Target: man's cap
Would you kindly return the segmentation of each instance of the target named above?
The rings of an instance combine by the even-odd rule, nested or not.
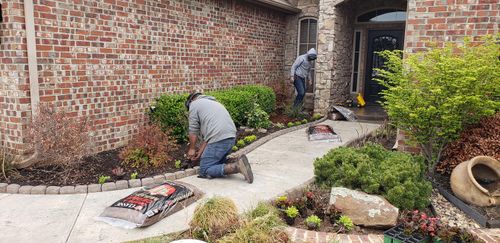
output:
[[[189,106],[192,101],[198,96],[202,94],[203,93],[198,92],[194,92],[190,94],[187,98],[185,104],[186,108],[189,109]]]

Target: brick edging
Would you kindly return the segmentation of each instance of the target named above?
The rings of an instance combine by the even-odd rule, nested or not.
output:
[[[365,243],[380,243],[384,242],[384,238],[383,234],[367,234],[363,235],[355,234],[341,234],[326,232],[313,231],[292,227],[288,227],[285,229],[288,234],[290,238],[291,242],[298,242],[317,243],[340,242]]]
[[[135,188],[163,183],[163,182],[175,180],[195,175],[199,173],[199,166],[171,173],[167,173],[141,179],[121,180],[113,182],[109,182],[102,184],[77,185],[73,186],[52,186],[40,185],[36,186],[26,185],[22,186],[18,184],[14,184],[0,183],[0,193],[15,194],[79,194],[93,193],[120,190],[131,188]],[[272,139],[285,134],[291,132],[325,121],[326,117],[306,124],[277,131],[259,139],[247,146],[233,153],[228,156],[233,157],[248,153]]]

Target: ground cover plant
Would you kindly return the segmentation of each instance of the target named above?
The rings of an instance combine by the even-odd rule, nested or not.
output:
[[[429,199],[432,187],[430,182],[425,179],[425,167],[422,157],[412,155],[401,152],[390,151],[377,144],[370,144],[370,143],[360,148],[344,147],[336,148],[330,151],[324,156],[315,160],[314,162],[316,183],[323,186],[340,186],[352,189],[359,189],[370,194],[378,194],[383,196],[396,207],[403,209],[426,208],[430,203]]]
[[[431,48],[428,52],[406,53],[404,60],[400,51],[386,51],[379,54],[386,59],[384,68],[378,70],[379,77],[378,81],[387,88],[381,92],[384,99],[382,103],[392,123],[397,127],[403,130],[419,144],[428,164],[428,173],[432,176],[445,148],[449,143],[457,139],[465,127],[476,123],[483,117],[493,115],[500,107],[500,59],[500,46],[495,38],[487,37],[482,44],[465,41],[464,45],[451,44],[441,47]]]

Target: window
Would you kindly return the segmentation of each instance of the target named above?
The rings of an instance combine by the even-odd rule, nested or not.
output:
[[[314,48],[316,49],[317,37],[317,20],[313,18],[300,19],[299,26],[298,46],[297,53],[299,55],[306,54],[309,49]],[[314,64],[311,71],[312,80],[308,80],[306,84],[306,92],[309,93],[313,92],[315,76],[314,73],[315,69]]]
[[[382,9],[373,11],[360,15],[357,19],[358,22],[369,22],[373,23],[386,22],[401,22],[406,21],[406,11],[402,10],[394,9]]]
[[[354,93],[358,92],[359,69],[360,57],[361,37],[361,32],[359,31],[355,31],[354,38],[354,45],[353,52],[354,50],[353,57],[353,67],[351,81],[351,92]]]

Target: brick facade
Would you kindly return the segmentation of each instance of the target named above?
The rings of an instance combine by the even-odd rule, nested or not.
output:
[[[447,42],[462,42],[465,37],[473,37],[477,42],[483,36],[499,33],[500,27],[500,2],[497,0],[408,0],[408,12],[405,37],[405,50],[412,52],[425,50],[433,42],[437,42],[440,44]]]
[[[123,145],[143,120],[146,109],[154,98],[164,93],[187,92],[194,89],[203,90],[221,89],[236,85],[259,83],[271,83],[282,79],[286,14],[268,8],[238,0],[216,1],[212,0],[170,1],[136,0],[107,0],[103,1],[91,0],[66,1],[62,0],[34,0],[34,9],[40,91],[40,101],[66,109],[74,116],[86,116],[93,120],[95,152]],[[12,0],[2,3],[4,22],[2,30],[0,57],[2,57],[2,85],[0,93],[2,141],[10,148],[22,144],[22,125],[27,123],[31,115],[29,101],[24,33],[23,1]]]

